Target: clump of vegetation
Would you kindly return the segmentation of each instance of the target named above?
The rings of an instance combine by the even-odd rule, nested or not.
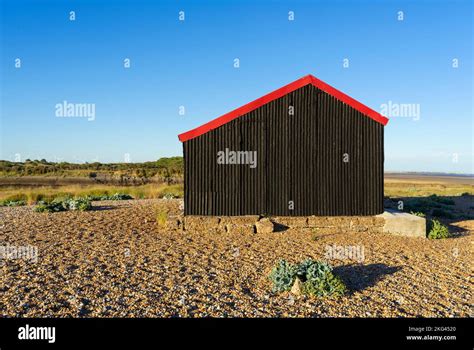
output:
[[[159,191],[158,196],[160,198],[169,199],[178,198],[182,198],[184,195],[183,186],[179,185],[171,185]]]
[[[318,229],[316,228],[312,228],[311,231],[312,235],[311,233],[311,239],[314,241],[316,241],[320,239],[321,238],[319,234],[318,233]]]
[[[58,212],[71,210],[74,211],[84,211],[92,209],[92,206],[89,199],[85,198],[69,198],[61,199],[57,198],[50,202],[40,201],[36,206],[34,210],[37,212]]]
[[[430,225],[430,229],[428,234],[428,238],[431,239],[441,239],[448,238],[450,235],[448,228],[437,220],[431,220]]]
[[[27,196],[26,196],[22,193],[15,193],[13,194],[8,194],[1,199],[0,202],[0,206],[6,206],[11,207],[18,206],[22,206],[27,204]]]
[[[76,198],[74,199],[69,199],[65,201],[68,210],[75,210],[84,211],[92,209],[92,207],[91,203],[88,199],[84,198]]]
[[[164,202],[160,201],[160,202],[153,206],[154,216],[156,221],[156,225],[160,228],[164,228],[166,227],[168,222],[168,218],[170,214],[170,208]]]
[[[122,193],[116,193],[111,196],[107,197],[107,200],[129,200],[134,198],[131,195]]]
[[[156,220],[157,224],[161,227],[165,227],[167,222],[168,217],[168,213],[166,211],[162,210],[161,210],[157,212]]]
[[[322,297],[329,296],[339,296],[344,294],[348,290],[339,277],[333,274],[331,265],[323,262],[308,259],[300,263],[293,265],[284,260],[279,261],[268,276],[273,283],[273,291],[276,292],[290,291],[297,278],[301,281],[302,285],[301,292],[307,295]]]
[[[13,207],[19,206],[23,206],[27,204],[26,203],[24,200],[2,200],[4,201],[0,201],[0,206]]]
[[[294,283],[296,277],[295,268],[294,266],[283,259],[281,259],[272,270],[269,276],[270,279],[273,283],[273,292],[281,292],[290,290]]]
[[[85,197],[91,201],[113,200],[128,200],[133,199],[133,196],[123,193],[116,193],[112,195],[103,194],[105,195],[87,195],[89,196]]]
[[[65,211],[68,209],[67,208],[62,201],[54,201],[50,202],[40,201],[36,206],[33,211],[40,212],[56,212]]]

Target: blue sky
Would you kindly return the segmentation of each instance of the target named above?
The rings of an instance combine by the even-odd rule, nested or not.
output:
[[[413,104],[420,108],[418,117],[392,117],[385,130],[385,171],[432,171],[473,173],[473,140],[472,1],[116,1],[40,1],[2,0],[1,5],[1,146],[0,159],[26,158],[81,162],[121,162],[127,155],[133,163],[183,154],[177,135],[223,114],[307,74],[312,74],[379,112],[383,104]],[[57,118],[55,106],[62,102],[95,104],[95,118]],[[288,21],[288,11],[294,11],[294,21]],[[234,58],[240,59],[240,68],[234,68]],[[126,57],[130,59],[130,68],[123,68]],[[75,21],[69,21],[70,11],[75,11]],[[179,21],[179,11],[184,11],[185,21]],[[185,115],[179,115],[179,106],[185,106]],[[21,59],[21,68],[15,68],[16,58]],[[348,59],[349,67],[343,67],[344,59]],[[403,20],[399,20],[399,11],[403,11]],[[453,68],[454,58],[459,67]]]

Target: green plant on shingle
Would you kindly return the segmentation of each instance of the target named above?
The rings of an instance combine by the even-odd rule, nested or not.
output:
[[[55,201],[49,202],[43,201],[39,201],[37,205],[35,206],[34,211],[39,212],[59,212],[68,210],[68,208],[63,201]]]
[[[311,259],[307,259],[302,262],[296,265],[295,265],[294,269],[297,277],[303,282],[307,280],[311,276],[313,277],[324,273],[331,270],[328,264],[321,262],[316,262]]]
[[[119,193],[117,192],[116,194],[110,195],[105,194],[103,195],[89,195],[84,198],[86,198],[91,201],[113,200],[129,200],[134,198],[131,195],[123,193]]]
[[[110,196],[106,196],[107,200],[129,200],[134,198],[131,195],[123,193],[115,193],[114,195]]]
[[[323,275],[313,278],[307,280],[303,285],[302,292],[305,294],[317,296],[321,297],[333,295],[334,296],[340,296],[344,294],[347,290],[347,288],[339,277],[334,275],[331,271]]]
[[[156,216],[156,221],[159,227],[165,227],[167,223],[168,219],[168,215],[167,211],[163,210],[158,210]]]
[[[337,296],[342,295],[348,290],[339,277],[333,274],[331,266],[324,262],[316,261],[309,258],[298,264],[292,265],[284,260],[280,260],[270,273],[270,279],[273,283],[273,291],[278,292],[287,291],[291,289],[297,277],[302,283],[301,293],[308,295],[321,297],[330,296]]]
[[[315,227],[311,229],[311,239],[314,241],[316,241],[320,239],[321,237],[318,233],[318,229]]]
[[[298,265],[297,272],[297,277],[303,282],[302,291],[304,294],[322,297],[332,295],[343,295],[347,290],[341,279],[333,274],[331,266],[324,262],[320,262],[308,259]]]
[[[89,199],[85,198],[71,198],[59,199],[57,198],[50,202],[42,201],[38,202],[38,203],[34,209],[37,212],[58,212],[71,210],[74,211],[82,211],[91,210],[92,206]]]
[[[5,201],[0,201],[0,206],[14,207],[18,206],[22,206],[26,205],[26,202],[23,200],[3,200]]]
[[[430,229],[428,234],[428,238],[431,239],[441,239],[448,238],[450,235],[448,228],[437,220],[433,219],[430,223]]]
[[[285,260],[281,259],[272,270],[269,276],[270,279],[273,283],[273,292],[281,292],[290,290],[294,282],[296,277],[295,268],[292,264],[289,263]]]
[[[73,210],[83,211],[90,210],[92,207],[91,202],[86,198],[77,198],[73,199],[69,199],[62,203],[65,203],[68,210]]]
[[[165,188],[163,190],[159,191],[158,196],[160,198],[166,199],[181,198],[183,197],[183,190],[181,186],[176,185],[172,185]]]

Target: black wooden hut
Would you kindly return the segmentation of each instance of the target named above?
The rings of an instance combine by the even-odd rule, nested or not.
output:
[[[308,75],[275,91],[190,131],[179,135],[179,139],[183,142],[184,168],[185,215],[244,215],[259,214],[275,216],[340,215],[375,215],[383,212],[384,128],[388,119],[371,109],[313,76]]]

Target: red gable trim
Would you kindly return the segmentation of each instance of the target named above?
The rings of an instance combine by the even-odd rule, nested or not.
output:
[[[261,106],[277,99],[302,87],[311,84],[323,91],[331,95],[337,99],[347,104],[372,119],[384,125],[388,124],[388,119],[377,112],[364,105],[347,95],[311,75],[308,75],[293,82],[257,99],[234,110],[196,128],[184,133],[178,135],[180,141],[184,142],[206,133],[256,109]]]

